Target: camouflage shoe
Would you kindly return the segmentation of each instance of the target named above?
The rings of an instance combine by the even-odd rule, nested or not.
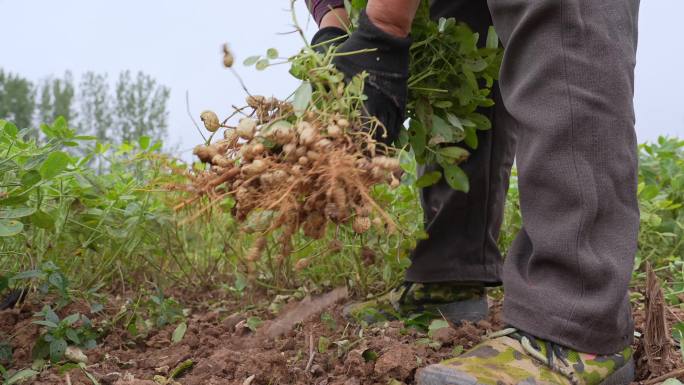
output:
[[[487,317],[488,307],[485,288],[480,285],[469,285],[450,283],[415,283],[407,282],[388,293],[373,300],[348,305],[343,312],[345,317],[369,324],[388,321],[408,319],[417,316],[427,315],[436,318],[444,317],[454,324],[458,324],[465,320],[475,322]]]
[[[628,385],[634,380],[634,364],[631,347],[612,355],[597,355],[582,353],[541,340],[512,328],[491,335],[488,340],[459,356],[419,370],[416,375],[417,385],[597,385]]]

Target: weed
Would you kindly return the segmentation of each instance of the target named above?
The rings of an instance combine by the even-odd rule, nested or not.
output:
[[[45,331],[41,334],[33,348],[33,354],[35,359],[40,359],[49,358],[54,364],[62,360],[69,344],[85,349],[91,349],[97,347],[96,339],[97,335],[89,318],[78,313],[75,313],[65,317],[61,320],[51,307],[46,305],[40,312],[33,314],[37,319],[32,323],[45,327]]]
[[[174,299],[169,297],[165,297],[163,293],[160,290],[157,295],[151,295],[147,304],[149,316],[154,326],[158,328],[183,320],[185,317],[181,305]]]

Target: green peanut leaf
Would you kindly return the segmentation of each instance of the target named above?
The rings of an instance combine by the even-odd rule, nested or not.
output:
[[[454,189],[458,191],[462,191],[467,193],[469,190],[469,180],[467,175],[461,168],[456,165],[451,165],[444,168],[444,173],[447,183]]]
[[[474,60],[466,60],[465,64],[471,71],[475,72],[479,72],[483,71],[488,67],[488,63],[483,59],[478,59]]]
[[[494,27],[490,26],[488,30],[487,38],[486,43],[486,48],[493,49],[494,49],[498,48],[499,44],[499,38]]]
[[[50,321],[54,323],[60,323],[59,318],[57,314],[48,306],[47,305],[44,309],[46,320]]]
[[[451,113],[447,113],[446,115],[447,119],[448,122],[455,127],[461,130],[465,129],[464,128],[464,125],[462,121],[455,115]]]
[[[319,353],[323,354],[327,352],[331,344],[331,341],[326,337],[323,336],[319,337],[318,345],[318,349]]]
[[[267,59],[262,59],[256,62],[256,69],[260,71],[262,71],[266,69],[269,65],[269,60]]]
[[[53,272],[49,275],[48,280],[48,282],[55,287],[63,291],[67,290],[66,289],[66,283],[64,278],[62,274],[58,272]]]
[[[672,326],[672,336],[675,340],[676,341],[684,341],[684,322],[678,322]]]
[[[18,133],[18,128],[14,124],[10,122],[2,121],[4,123],[3,126],[3,130],[6,134],[12,138],[16,138],[16,137]]]
[[[295,113],[298,117],[302,115],[311,101],[313,93],[312,85],[308,82],[303,82],[298,88],[295,92],[293,100],[293,106]]]
[[[37,376],[40,373],[31,369],[25,369],[16,373],[8,379],[6,380],[5,385],[12,385],[20,383]]]
[[[466,135],[464,141],[467,145],[473,149],[477,149],[479,145],[479,140],[477,135],[477,131],[474,129],[469,127],[465,129],[465,133]]]
[[[425,128],[421,122],[415,119],[411,119],[409,125],[408,136],[409,134],[409,142],[417,158],[418,157],[422,156],[425,150],[426,142],[426,133]]]
[[[246,66],[251,66],[255,64],[259,61],[260,57],[261,56],[255,55],[257,56],[251,56],[245,59],[243,63]]]
[[[57,328],[58,326],[57,324],[51,321],[45,320],[37,320],[32,322],[34,324],[48,327],[49,328]]]
[[[70,159],[69,155],[61,151],[51,153],[43,163],[40,168],[40,174],[44,179],[48,179],[56,176],[66,169],[69,163]]]
[[[468,119],[480,130],[488,130],[492,128],[492,124],[489,118],[486,116],[482,114],[478,113],[472,113],[468,115]]]
[[[67,325],[72,325],[80,319],[80,314],[78,313],[74,313],[64,318],[62,321],[63,322]]]
[[[269,48],[267,51],[267,57],[272,60],[278,58],[279,54],[278,50],[274,48]]]
[[[449,108],[453,106],[453,103],[450,101],[446,100],[442,100],[434,103],[433,104],[434,107],[446,109],[447,108]]]
[[[67,329],[65,333],[66,337],[72,342],[77,345],[80,345],[81,342],[77,332],[73,329]]]
[[[19,273],[10,278],[14,281],[37,278],[41,277],[44,273],[40,270],[28,270]]]
[[[38,210],[30,217],[31,223],[37,227],[45,230],[54,231],[54,225],[55,221],[50,215],[40,210]]]
[[[257,329],[261,326],[263,322],[260,318],[256,317],[251,317],[246,320],[246,325],[252,332],[256,332]]]
[[[22,232],[24,227],[23,223],[15,220],[0,219],[0,237],[9,237],[14,236]]]
[[[419,178],[415,183],[416,187],[421,188],[427,187],[435,184],[440,181],[442,177],[442,173],[438,171],[432,171],[434,172],[427,173]]]
[[[55,362],[59,362],[63,357],[67,347],[67,343],[65,339],[60,338],[53,340],[50,344],[50,359],[53,363]]]
[[[440,144],[445,143],[449,143],[454,141],[454,127],[445,120],[437,115],[432,115],[432,137],[429,142],[431,146]]]
[[[434,332],[441,329],[445,328],[449,328],[450,326],[448,322],[442,319],[434,319],[430,324],[428,328],[428,334],[431,338],[432,337]]]
[[[187,330],[187,325],[185,322],[181,322],[175,329],[172,335],[172,342],[175,343],[179,343],[183,338]]]
[[[30,188],[42,180],[41,176],[39,172],[35,170],[31,170],[27,172],[21,177],[21,183],[23,188]]]
[[[470,154],[469,151],[461,147],[455,146],[450,147],[446,147],[438,149],[438,154],[445,158],[449,159],[451,163],[457,164],[467,160]]]
[[[19,208],[0,210],[0,219],[15,219],[27,217],[33,215],[36,211],[35,207],[21,207]]]
[[[141,136],[138,141],[141,149],[144,150],[148,149],[151,142],[151,138],[148,136]]]

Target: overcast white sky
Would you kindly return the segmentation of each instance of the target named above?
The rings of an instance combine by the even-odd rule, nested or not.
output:
[[[0,67],[35,80],[70,70],[78,77],[85,71],[107,72],[113,80],[121,70],[143,70],[171,88],[169,144],[179,144],[184,151],[190,149],[201,140],[185,113],[185,91],[190,91],[192,110],[197,116],[204,108],[227,114],[232,103],[241,103],[245,97],[236,80],[221,66],[220,45],[227,40],[237,57],[237,68],[253,93],[284,97],[295,89],[297,82],[288,75],[286,65],[261,72],[243,67],[241,63],[245,57],[265,52],[268,47],[277,47],[283,56],[293,54],[302,46],[296,35],[277,35],[292,30],[288,0],[219,1],[215,0],[108,0],[0,0],[0,13],[2,29],[0,36]],[[682,73],[684,53],[681,37],[681,17],[684,13],[684,0],[643,0],[641,7],[640,36],[636,93],[637,129],[640,141],[653,140],[659,135],[677,135],[684,138],[684,77]],[[298,0],[298,14],[309,35],[314,33],[316,24],[308,20],[303,0]]]

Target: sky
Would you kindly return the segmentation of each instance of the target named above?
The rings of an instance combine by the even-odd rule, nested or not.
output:
[[[287,66],[282,65],[260,72],[241,64],[245,57],[263,53],[270,47],[276,47],[284,57],[294,54],[302,47],[302,40],[293,32],[289,1],[283,0],[185,0],[0,0],[0,14],[2,29],[0,36],[0,67],[37,81],[51,75],[61,75],[69,69],[77,79],[86,71],[108,73],[112,82],[123,69],[146,72],[171,89],[168,144],[176,145],[182,158],[188,159],[192,148],[202,140],[186,113],[186,91],[190,97],[190,110],[195,117],[208,108],[224,116],[231,112],[231,104],[242,104],[245,95],[235,77],[222,66],[221,44],[228,42],[236,57],[236,68],[252,93],[285,97],[297,87],[297,81],[287,74]],[[684,4],[683,0],[645,0],[641,2],[640,26],[635,103],[637,118],[637,134],[640,141],[653,141],[660,135],[684,136],[684,77],[682,73],[684,54],[679,37]],[[297,0],[295,7],[299,22],[309,37],[316,31],[315,23],[309,18],[303,0]]]

